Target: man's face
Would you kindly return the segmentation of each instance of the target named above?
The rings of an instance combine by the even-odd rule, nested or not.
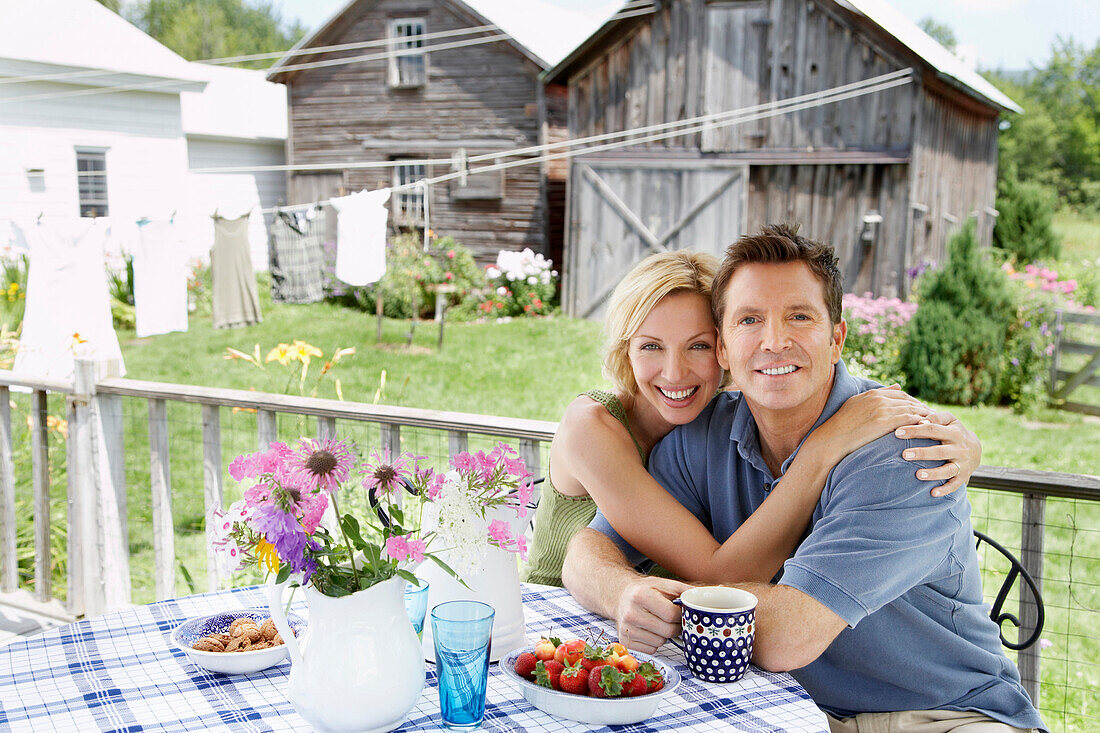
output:
[[[832,324],[825,301],[822,284],[805,262],[753,263],[739,267],[727,284],[725,312],[717,352],[719,363],[731,373],[735,387],[741,390],[755,415],[758,410],[787,414],[799,408],[820,411],[831,389],[835,363],[839,360],[846,333],[846,323]]]

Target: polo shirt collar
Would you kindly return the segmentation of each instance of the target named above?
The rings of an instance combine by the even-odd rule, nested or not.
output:
[[[740,456],[766,475],[771,475],[762,457],[759,439],[758,428],[747,403],[743,396],[738,402],[733,418],[730,439],[737,444],[737,449]],[[845,401],[861,391],[859,381],[850,375],[846,368],[842,357],[836,364],[833,384],[825,406],[810,432],[815,429],[838,411]],[[781,473],[785,473],[798,451],[797,447],[795,452],[784,461],[781,467]],[[805,441],[805,435],[798,447]]]

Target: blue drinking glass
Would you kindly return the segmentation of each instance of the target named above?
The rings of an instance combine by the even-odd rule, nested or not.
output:
[[[404,592],[404,601],[408,616],[419,638],[423,637],[423,628],[427,610],[429,583],[419,579],[420,585],[406,584]]]
[[[468,730],[478,728],[484,717],[492,629],[495,612],[490,605],[477,601],[461,600],[443,603],[434,607],[431,616],[442,721],[444,726],[451,729]]]

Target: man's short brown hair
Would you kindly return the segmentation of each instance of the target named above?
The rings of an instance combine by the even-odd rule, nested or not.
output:
[[[713,279],[711,295],[712,312],[716,325],[722,330],[727,288],[734,273],[741,266],[752,263],[773,263],[804,262],[822,283],[824,300],[833,324],[840,323],[842,316],[843,283],[834,249],[830,246],[798,235],[798,224],[774,224],[764,226],[759,234],[744,235],[727,247],[725,255]]]

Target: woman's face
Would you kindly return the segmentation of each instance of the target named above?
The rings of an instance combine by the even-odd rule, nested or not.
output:
[[[675,293],[661,298],[629,341],[629,358],[638,387],[637,401],[652,406],[663,419],[673,425],[686,424],[695,418],[709,402],[719,387],[723,373],[716,357],[716,332],[707,298],[693,293]]]

